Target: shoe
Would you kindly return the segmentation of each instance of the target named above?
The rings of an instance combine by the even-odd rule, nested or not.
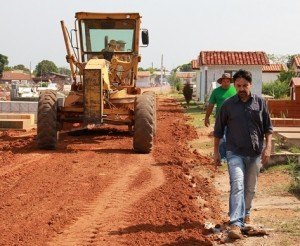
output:
[[[230,229],[228,233],[228,237],[231,239],[242,239],[243,237],[241,230],[242,229],[238,226],[236,225],[232,225],[231,224]]]
[[[246,215],[244,219],[244,223],[246,224],[250,224],[251,223],[250,216],[251,215]]]

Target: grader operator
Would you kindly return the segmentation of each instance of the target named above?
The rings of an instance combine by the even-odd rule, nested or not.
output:
[[[156,103],[155,94],[150,92],[141,93],[141,89],[136,87],[138,64],[142,58],[139,54],[140,40],[141,34],[143,47],[149,44],[148,30],[140,30],[141,16],[137,13],[92,13],[80,12],[75,15],[75,28],[69,33],[62,20],[61,25],[67,52],[66,58],[70,66],[73,81],[70,92],[66,98],[57,98],[56,91],[48,90],[41,92],[38,104],[37,144],[40,149],[55,149],[58,141],[58,135],[61,130],[71,130],[75,123],[83,128],[88,128],[104,124],[127,125],[129,130],[133,132],[133,150],[140,153],[149,153],[152,149],[156,126]]]

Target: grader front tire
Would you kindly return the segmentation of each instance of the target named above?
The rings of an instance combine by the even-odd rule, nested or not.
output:
[[[135,108],[135,122],[134,126],[133,147],[135,152],[140,153],[150,153],[152,149],[153,145],[154,131],[154,116],[153,107],[149,106],[149,100],[147,96],[146,95],[142,95],[136,99]]]
[[[151,91],[146,91],[143,94],[143,95],[147,95],[149,100],[149,104],[153,109],[153,123],[154,121],[153,125],[154,131],[153,129],[154,136],[156,135],[157,125],[157,119],[156,108],[157,110],[156,103],[156,96],[155,92]]]
[[[45,149],[49,150],[56,149],[57,139],[58,141],[57,132],[57,97],[55,92],[50,90],[45,91],[41,92],[38,103],[38,110],[37,133],[37,145],[39,149]]]

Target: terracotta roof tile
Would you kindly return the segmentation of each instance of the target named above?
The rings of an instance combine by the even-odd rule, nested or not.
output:
[[[25,73],[10,71],[7,71],[3,72],[2,76],[2,80],[30,80],[30,75]]]
[[[262,70],[264,73],[279,72],[283,70],[283,71],[287,71],[288,70],[286,65],[284,64],[271,64],[267,65],[264,65],[262,69]]]
[[[200,68],[199,64],[199,60],[198,59],[196,60],[192,60],[192,69],[194,70],[198,70]]]
[[[201,51],[200,53],[199,60],[200,66],[205,65],[265,65],[269,64],[269,61],[265,52],[245,52],[225,51]]]

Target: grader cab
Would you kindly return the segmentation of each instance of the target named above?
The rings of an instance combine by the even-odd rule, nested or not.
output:
[[[69,33],[62,20],[61,25],[67,52],[66,58],[70,66],[72,77],[72,84],[70,93],[64,98],[57,98],[56,91],[48,90],[41,92],[38,104],[37,144],[40,149],[56,149],[59,132],[63,130],[73,130],[75,125],[84,128],[90,128],[104,124],[127,125],[129,131],[133,132],[133,150],[140,153],[149,153],[152,149],[156,126],[156,103],[155,94],[150,92],[141,93],[141,89],[136,87],[136,82],[138,67],[141,58],[139,54],[140,40],[141,35],[143,47],[149,44],[148,31],[144,29],[140,31],[141,17],[138,13],[92,13],[80,12],[75,15],[75,28]]]

